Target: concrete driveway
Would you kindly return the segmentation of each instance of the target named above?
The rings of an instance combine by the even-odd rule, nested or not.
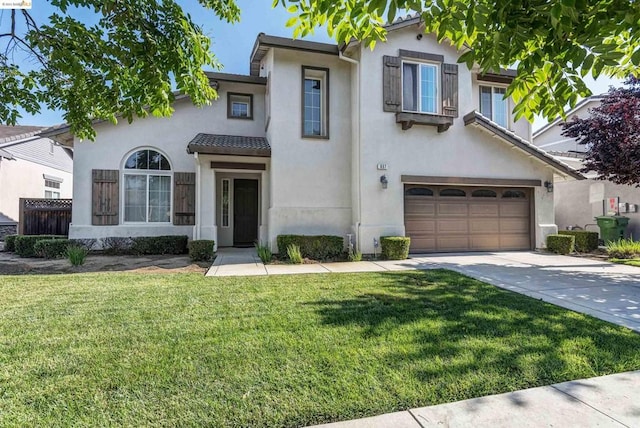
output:
[[[511,290],[522,294],[596,317],[640,332],[640,268],[609,263],[590,259],[531,252],[506,252],[502,253],[443,254],[413,255],[405,263],[407,268],[428,268],[439,267],[453,270],[505,289]]]

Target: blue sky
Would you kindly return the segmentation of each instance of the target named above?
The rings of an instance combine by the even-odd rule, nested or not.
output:
[[[284,26],[290,16],[283,7],[279,6],[273,10],[271,0],[237,0],[242,12],[240,22],[233,25],[218,20],[212,11],[206,10],[195,0],[188,0],[179,2],[187,12],[212,40],[212,50],[224,67],[221,71],[229,73],[244,74],[249,74],[249,56],[258,33],[263,32],[267,34],[288,37],[292,36],[292,29]],[[53,111],[44,111],[36,116],[24,115],[17,123],[24,125],[39,125],[43,126],[57,124],[63,122],[61,112]],[[44,23],[54,10],[47,2],[33,2],[32,16],[40,23]],[[609,84],[618,85],[619,81],[614,81],[602,77],[598,82],[588,79],[587,83],[594,93],[599,94],[608,90]],[[73,16],[84,22],[90,23],[96,20],[96,15],[88,9],[79,9]],[[318,29],[314,35],[305,39],[323,42],[332,42],[324,29]],[[541,126],[547,121],[539,120],[534,123],[534,128]],[[0,19],[7,19],[8,11],[4,11],[4,15]]]

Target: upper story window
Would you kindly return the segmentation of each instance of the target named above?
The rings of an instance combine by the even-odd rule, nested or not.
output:
[[[227,107],[228,111],[227,114],[228,118],[241,119],[253,119],[253,96],[250,94],[230,93],[227,93]]]
[[[508,100],[504,98],[506,93],[506,88],[502,87],[484,86],[480,86],[480,113],[494,122],[503,127],[508,129]]]
[[[53,177],[44,174],[44,197],[47,199],[60,199],[61,195],[60,191],[61,187],[61,182],[63,181],[61,178]]]
[[[165,156],[156,150],[148,149],[143,149],[130,154],[125,161],[123,170],[124,222],[149,223],[169,223],[171,218],[172,175],[169,161]]]
[[[328,138],[329,134],[328,117],[328,108],[329,98],[328,94],[329,78],[329,69],[302,66],[302,137],[311,137]]]
[[[430,63],[419,63],[403,62],[402,73],[403,88],[402,99],[402,107],[404,111],[424,113],[438,114],[439,96],[439,81],[438,77],[440,74],[439,65]]]

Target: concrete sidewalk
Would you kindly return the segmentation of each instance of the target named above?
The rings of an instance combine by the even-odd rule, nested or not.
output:
[[[217,252],[215,261],[205,276],[209,277],[232,276],[247,276],[291,274],[365,272],[376,272],[400,270],[425,269],[437,267],[430,263],[424,263],[418,259],[413,259],[398,261],[380,261],[340,262],[305,264],[274,264],[264,265],[260,260],[254,248],[222,248]]]
[[[637,394],[640,389],[640,371],[635,371],[594,378],[573,381],[497,395],[483,397],[452,403],[420,408],[373,417],[315,426],[329,428],[378,428],[475,427],[520,427],[640,427],[640,404],[636,398]]]

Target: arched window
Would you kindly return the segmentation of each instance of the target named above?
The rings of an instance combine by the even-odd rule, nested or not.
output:
[[[165,155],[153,149],[141,149],[130,154],[126,159],[123,166],[123,194],[124,222],[147,223],[167,223],[171,221],[172,180],[171,167],[169,161]]]
[[[432,196],[434,195],[433,191],[429,188],[425,187],[410,187],[405,190],[405,195],[408,196]]]
[[[474,190],[472,193],[472,197],[491,198],[496,198],[497,196],[496,192],[488,189],[477,189],[479,190]]]
[[[466,197],[466,192],[460,189],[450,188],[452,189],[444,189],[440,191],[439,196],[444,197]]]

